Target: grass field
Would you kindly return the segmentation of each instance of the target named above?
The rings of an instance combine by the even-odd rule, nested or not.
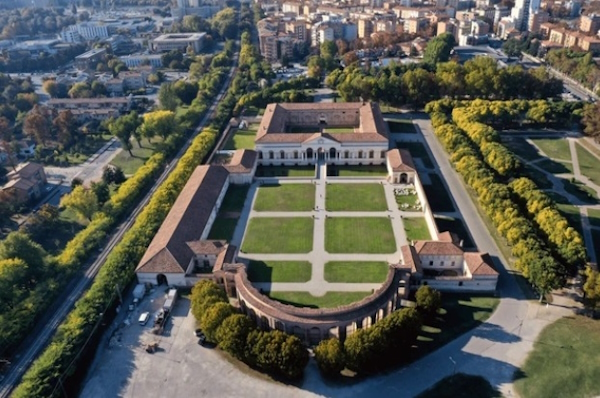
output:
[[[255,145],[256,132],[259,125],[252,125],[247,129],[237,129],[229,138],[224,148],[225,150],[248,149],[254,149]]]
[[[247,253],[307,253],[312,250],[313,238],[313,222],[312,218],[264,218],[253,218],[249,221],[241,250]]]
[[[109,163],[122,169],[125,175],[133,175],[146,161],[154,152],[155,146],[159,143],[159,139],[155,139],[155,142],[149,143],[145,139],[143,143],[141,149],[136,142],[132,142],[132,151],[133,156],[130,156],[127,150],[123,150]]]
[[[576,145],[576,150],[579,162],[580,171],[583,175],[587,177],[596,184],[600,184],[600,169],[598,165],[600,161],[597,157],[593,155],[587,150],[579,145]]]
[[[550,173],[555,174],[562,174],[566,173],[573,174],[573,167],[572,163],[556,161],[549,159],[545,159],[535,164],[539,167]]]
[[[368,165],[362,166],[334,166],[328,165],[327,170],[327,175],[335,177],[383,177],[387,175],[387,170],[385,166]]]
[[[402,219],[407,238],[409,241],[414,240],[430,240],[431,236],[428,229],[427,224],[424,217],[406,217]]]
[[[466,248],[471,248],[475,246],[471,239],[469,234],[462,220],[454,218],[435,217],[435,222],[439,232],[444,232],[448,231],[454,233],[458,235],[459,239],[463,240],[463,246]]]
[[[522,157],[523,159],[533,161],[542,158],[542,156],[534,146],[533,146],[527,141],[523,138],[513,137],[511,139],[503,140],[504,145],[518,156]]]
[[[433,163],[426,148],[422,143],[418,142],[409,142],[397,141],[396,144],[398,149],[404,149],[408,150],[413,157],[421,159],[425,167],[429,169],[433,169],[434,167]]]
[[[334,217],[326,219],[325,225],[325,248],[328,253],[379,253],[381,254],[392,253],[396,251],[396,246],[391,223],[389,219],[385,218],[353,218]]]
[[[500,398],[503,396],[483,377],[459,373],[448,377],[441,380],[432,387],[417,396],[416,398]]]
[[[431,181],[431,185],[423,185],[429,204],[433,212],[451,212],[455,211],[452,201],[448,192],[443,184],[442,179],[436,173],[429,173],[429,177]]]
[[[598,197],[596,192],[581,182],[577,180],[571,180],[563,179],[562,182],[564,187],[567,192],[575,196],[580,200],[586,203],[594,204],[598,202]]]
[[[232,238],[244,204],[250,185],[230,185],[223,200],[218,214],[209,234],[208,238],[211,239],[225,240],[230,241]]]
[[[296,166],[292,167],[280,166],[257,166],[256,177],[315,177],[315,166]]]
[[[387,211],[387,204],[384,189],[381,184],[327,184],[326,189],[326,207],[327,211]]]
[[[352,127],[327,127],[329,128],[325,128],[324,131],[326,133],[338,134],[343,133],[354,133],[354,128]]]
[[[397,195],[395,196],[396,202],[397,203],[400,210],[407,211],[421,211],[414,208],[418,199],[418,195],[414,194],[410,194],[412,195]],[[408,207],[403,209],[402,205],[404,204],[408,205]]]
[[[325,264],[325,268],[324,277],[327,282],[350,283],[382,283],[385,279],[390,268],[386,262],[341,262],[333,261]]]
[[[515,387],[520,396],[530,398],[563,397],[591,397],[600,395],[600,385],[598,377],[600,373],[600,361],[598,357],[600,350],[600,321],[580,316],[571,316],[559,320],[548,326],[542,331],[534,345],[534,349],[529,355],[523,366],[515,375]]]
[[[262,185],[259,189],[254,204],[254,211],[312,211],[315,201],[315,186],[312,184],[283,184],[281,185]]]
[[[588,217],[591,225],[593,226],[600,227],[600,210],[594,209],[588,209]]]
[[[419,336],[412,352],[407,353],[407,363],[414,361],[446,344],[468,331],[478,326],[490,317],[499,303],[499,298],[473,295],[444,293],[442,296],[442,308],[434,319],[426,321]]]
[[[221,240],[225,240],[230,241],[233,237],[239,218],[231,218],[218,215],[214,222],[208,235],[208,239]]]
[[[298,307],[321,308],[333,308],[357,302],[373,293],[369,292],[327,292],[324,296],[316,297],[307,292],[292,292],[279,291],[275,292],[269,292],[267,295],[271,298],[280,302]]]
[[[220,208],[220,212],[241,212],[249,190],[250,186],[248,185],[230,185],[227,191]]]
[[[251,260],[248,270],[248,277],[250,281],[255,282],[307,282],[311,279],[312,267],[311,262],[301,261],[259,261]]]
[[[545,153],[549,158],[557,160],[566,160],[571,161],[571,155],[568,141],[564,138],[550,138],[538,139],[534,138],[530,140]]]
[[[417,132],[412,120],[399,119],[392,120],[387,121],[389,128],[392,133],[407,133],[416,134]]]

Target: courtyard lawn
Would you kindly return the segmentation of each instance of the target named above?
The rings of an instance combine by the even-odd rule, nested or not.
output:
[[[324,277],[325,281],[332,283],[383,283],[385,280],[389,270],[389,265],[385,262],[353,262],[334,261],[325,263]]]
[[[443,293],[442,296],[442,308],[433,319],[425,321],[420,334],[411,352],[407,353],[406,363],[412,362],[432,352],[470,330],[480,325],[490,317],[496,308],[499,302],[499,298],[478,295]],[[490,330],[490,333],[499,333],[502,331]]]
[[[567,192],[575,196],[580,200],[586,203],[592,204],[596,204],[598,201],[598,197],[597,192],[589,187],[578,180],[574,179],[570,180],[564,179],[562,181],[564,187]]]
[[[327,175],[334,177],[383,177],[387,176],[387,170],[385,166],[381,165],[347,166],[341,166],[327,165]]]
[[[250,218],[246,231],[241,250],[246,253],[307,253],[312,250],[313,240],[313,219],[308,217],[286,218],[261,218]]]
[[[229,186],[220,208],[220,213],[238,213],[242,211],[244,203],[246,199],[250,185],[233,185],[229,185]]]
[[[567,173],[569,174],[573,174],[573,167],[572,163],[568,162],[564,162],[556,161],[549,159],[545,159],[535,164],[538,165],[537,166],[550,173],[555,174],[563,174]]]
[[[426,148],[424,144],[420,142],[409,142],[397,141],[396,144],[397,148],[404,149],[408,150],[413,158],[420,158],[424,166],[429,169],[433,169],[434,167],[433,163]]]
[[[128,151],[123,149],[110,163],[111,164],[122,169],[125,175],[133,175],[148,159],[154,153],[156,145],[159,144],[159,140],[155,138],[155,142],[148,143],[146,139],[142,143],[142,147],[140,148],[137,143],[132,141],[132,151],[133,156],[130,156]]]
[[[598,185],[600,185],[600,170],[598,166],[600,164],[600,160],[595,156],[590,153],[590,152],[579,145],[576,145],[576,150],[579,162],[580,171],[582,175],[586,176],[588,178],[593,182]]]
[[[463,240],[463,246],[466,248],[471,248],[475,247],[465,226],[462,220],[454,218],[440,217],[436,217],[434,218],[437,228],[440,233],[448,231],[457,235],[458,235],[459,239]]]
[[[498,398],[502,396],[484,377],[459,373],[447,377],[441,380],[432,387],[417,396],[416,398]]]
[[[591,209],[591,208],[587,210],[588,216],[588,218],[592,226],[600,227],[600,210],[596,209]]]
[[[332,217],[325,220],[325,248],[328,253],[365,253],[382,254],[393,253],[397,250],[392,227],[391,222],[388,218],[354,218]]]
[[[309,211],[313,210],[315,199],[315,186],[312,184],[283,184],[279,185],[264,185],[259,188],[254,204],[254,211]]]
[[[266,293],[270,298],[281,302],[285,304],[292,305],[298,307],[321,308],[333,308],[353,303],[359,301],[373,293],[371,291],[365,292],[328,292],[323,296],[314,296],[307,292],[292,292],[279,291]]]
[[[427,224],[424,217],[405,217],[402,221],[405,229],[407,238],[409,241],[416,240],[430,240],[431,236],[428,229]]]
[[[525,165],[523,169],[523,175],[529,178],[536,183],[537,186],[541,189],[550,189],[553,187],[552,183],[548,178],[546,174],[533,167],[529,165]]]
[[[591,397],[600,395],[600,384],[597,379],[600,374],[600,361],[598,357],[600,350],[600,321],[581,316],[570,316],[558,320],[544,329],[534,344],[534,349],[529,355],[522,368],[515,373],[515,387],[520,396],[530,398],[563,397]]]
[[[265,261],[267,262],[251,260],[248,270],[248,277],[251,282],[265,282],[269,283],[276,282],[296,282],[298,283],[307,282],[311,279],[312,267],[311,262],[301,261]]]
[[[407,195],[396,195],[395,198],[398,205],[398,208],[403,211],[422,211],[415,208],[418,198],[419,200],[418,195],[414,194],[411,194]],[[403,208],[403,204],[407,205],[408,206]]]
[[[239,218],[230,218],[219,215],[215,220],[212,226],[209,234],[207,239],[221,240],[225,240],[230,241],[233,237]]]
[[[348,184],[339,183],[335,184],[327,184],[326,189],[326,207],[327,211],[386,211],[388,208],[383,185],[379,184]]]
[[[557,160],[564,160],[571,161],[571,155],[568,141],[564,138],[550,138],[538,139],[534,138],[530,140],[545,153],[549,158]]]
[[[542,157],[537,148],[530,144],[526,139],[518,137],[511,137],[506,139],[503,139],[502,142],[506,147],[518,156],[526,160],[532,161],[534,160],[541,159]]]
[[[392,133],[405,133],[416,134],[417,132],[412,120],[400,119],[387,120],[389,128]]]
[[[343,133],[354,133],[355,129],[352,127],[328,127],[324,129],[324,133],[338,134]]]
[[[257,166],[256,177],[311,177],[311,178],[315,176],[315,166],[295,166],[291,167],[283,166]]]
[[[442,181],[438,174],[430,173],[428,175],[431,181],[431,185],[423,185],[423,187],[429,203],[433,212],[451,212],[455,211],[451,198]]]
[[[248,149],[254,149],[255,145],[256,131],[251,124],[248,129],[237,129],[229,138],[224,148],[225,150]]]

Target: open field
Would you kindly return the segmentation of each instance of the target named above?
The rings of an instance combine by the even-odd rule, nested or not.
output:
[[[313,222],[312,218],[305,217],[287,218],[264,218],[253,218],[249,221],[244,238],[241,250],[247,253],[307,253],[312,250],[313,238]]]
[[[327,170],[327,176],[338,177],[385,177],[387,174],[387,170],[385,166],[381,165],[379,166],[375,165],[353,166],[340,166],[328,165]]]
[[[311,279],[312,267],[311,262],[299,261],[258,261],[252,260],[249,265],[248,272],[248,277],[250,281],[255,282],[307,282]]]
[[[429,204],[433,212],[450,212],[455,211],[455,209],[450,196],[444,185],[440,176],[434,173],[429,173],[429,177],[431,181],[432,185],[423,185]]]
[[[460,373],[447,377],[441,380],[432,387],[417,396],[416,398],[501,398],[502,395],[495,389],[491,385],[486,379],[480,376],[469,375]]]
[[[230,136],[224,148],[225,150],[248,149],[254,149],[255,145],[256,132],[258,128],[258,125],[251,125],[246,129],[238,129],[233,132]]]
[[[254,211],[310,211],[314,208],[315,198],[315,186],[312,184],[284,184],[280,185],[262,185],[259,189],[254,204]]]
[[[355,130],[354,127],[349,126],[351,127],[328,127],[323,130],[325,134],[326,133],[338,134],[343,133],[354,133]]]
[[[560,319],[545,328],[538,337],[533,349],[522,368],[515,373],[515,386],[517,391],[521,396],[529,398],[564,397],[591,397],[600,395],[600,384],[597,379],[600,374],[600,362],[597,357],[600,350],[600,321],[581,316],[572,316]]]
[[[332,217],[326,220],[325,225],[325,250],[330,253],[362,253],[383,254],[392,253],[397,250],[391,223],[388,218]]]
[[[291,167],[283,166],[258,166],[256,172],[256,177],[315,177],[315,166],[295,166]]]
[[[387,211],[387,204],[383,186],[380,184],[327,184],[326,189],[326,207],[327,211]]]
[[[324,277],[327,282],[333,283],[337,282],[342,283],[382,283],[385,279],[390,268],[386,262],[343,262],[333,261],[325,264],[325,268]]]
[[[569,145],[568,141],[564,138],[532,138],[531,141],[543,151],[549,158],[557,160],[566,160],[570,161],[571,157]]]
[[[598,185],[600,185],[600,168],[597,166],[600,162],[597,157],[593,155],[586,149],[579,145],[576,145],[576,149],[577,155],[579,162],[580,170],[581,174],[587,177],[593,182]]]
[[[430,240],[431,236],[428,229],[427,224],[424,217],[405,217],[402,221],[405,229],[407,238],[409,241],[414,240]]]
[[[159,144],[159,139],[155,138],[153,142],[149,143],[146,139],[142,143],[141,149],[136,142],[132,141],[132,151],[133,156],[129,155],[128,151],[124,149],[112,159],[111,164],[122,169],[125,175],[133,175],[146,161],[154,152],[156,145]]]
[[[397,141],[396,144],[397,148],[401,149],[405,149],[409,151],[413,158],[420,158],[422,161],[425,167],[429,169],[433,169],[434,167],[433,163],[425,146],[425,145],[420,142],[409,142]]]
[[[333,308],[357,302],[373,293],[371,292],[327,292],[324,296],[316,297],[307,292],[290,292],[279,291],[275,292],[269,292],[268,296],[273,299],[283,303],[299,307],[320,308]]]

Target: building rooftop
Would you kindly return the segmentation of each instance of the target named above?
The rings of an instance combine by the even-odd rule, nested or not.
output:
[[[398,172],[412,172],[416,171],[412,158],[412,157],[408,151],[403,149],[393,149],[387,152],[387,157],[391,167],[393,171]]]
[[[204,37],[207,34],[204,32],[196,32],[192,33],[171,33],[160,35],[152,41],[183,41],[198,40]]]
[[[230,158],[228,163],[223,165],[227,170],[228,172],[233,174],[238,173],[247,173],[253,170],[256,164],[258,156],[256,151],[250,150],[241,149],[235,151],[232,157]]]

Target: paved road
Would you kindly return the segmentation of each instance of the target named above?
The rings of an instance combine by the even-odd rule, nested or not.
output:
[[[193,139],[212,118],[219,102],[227,90],[237,68],[233,67],[222,89],[191,137],[167,166],[150,191],[133,211],[126,221],[118,227],[108,243],[100,255],[88,269],[67,297],[63,299],[60,305],[54,307],[56,311],[42,331],[34,337],[34,341],[22,352],[6,374],[0,385],[0,398],[7,397],[11,392],[33,361],[50,340],[56,329],[69,312],[74,304],[83,294],[89,286],[110,252],[121,239],[125,232],[133,225],[137,216],[151,199],[153,193],[168,176],[191,143]],[[233,62],[237,65],[237,55]]]

